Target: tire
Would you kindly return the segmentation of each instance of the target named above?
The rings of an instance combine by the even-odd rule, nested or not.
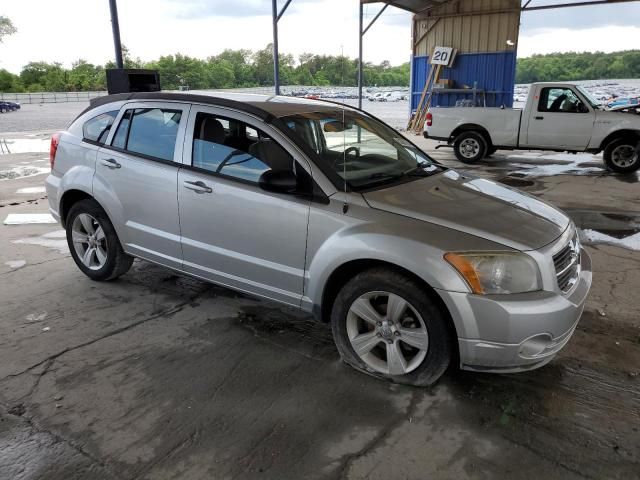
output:
[[[427,386],[436,382],[446,370],[452,357],[453,345],[447,319],[436,303],[425,292],[424,286],[399,273],[383,268],[376,268],[358,274],[345,284],[339,293],[332,308],[331,323],[335,343],[343,361],[358,370],[379,378],[383,378],[398,383],[416,386]],[[391,302],[399,308],[406,301],[404,309],[396,308],[395,322],[389,322],[385,312]],[[360,338],[360,353],[356,352],[354,344]],[[387,352],[392,352],[393,358],[400,361],[390,362]],[[412,341],[414,345],[407,344],[407,340]],[[361,316],[355,312],[366,312]],[[363,320],[366,315],[370,320]]]
[[[67,242],[72,256],[79,269],[92,280],[99,281],[107,281],[114,280],[128,271],[133,263],[133,258],[125,253],[110,220],[100,205],[94,199],[86,199],[73,204],[66,219],[66,232]],[[99,234],[101,227],[103,235]],[[74,237],[80,241],[74,242]],[[94,252],[89,252],[92,248]]]
[[[608,169],[618,173],[630,173],[640,169],[640,140],[631,136],[626,138],[618,138],[608,143],[604,150],[603,154],[604,162]]]
[[[495,148],[497,147],[491,146],[490,147],[489,146],[485,155],[485,159],[487,157],[489,157],[494,154],[499,149]]]
[[[471,164],[476,162],[485,157],[488,150],[487,143],[483,135],[475,131],[465,131],[458,135],[454,141],[454,152],[458,160],[464,163]]]

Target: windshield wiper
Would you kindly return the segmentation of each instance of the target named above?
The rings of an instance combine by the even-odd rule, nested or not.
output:
[[[416,166],[409,169],[401,173],[403,175],[417,176],[424,177],[429,176],[439,172],[443,167],[435,164],[422,161],[424,162],[419,162]],[[428,167],[434,167],[434,169],[429,171],[423,170]]]

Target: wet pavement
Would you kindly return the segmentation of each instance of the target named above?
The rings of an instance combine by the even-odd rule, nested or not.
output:
[[[0,479],[184,479],[216,478],[483,479],[503,478],[594,479],[640,479],[640,322],[636,297],[640,282],[640,252],[625,247],[595,243],[586,246],[593,258],[594,286],[574,338],[552,363],[534,372],[504,375],[469,373],[452,368],[434,388],[420,389],[389,384],[354,371],[340,362],[329,328],[294,310],[191,279],[139,260],[129,273],[113,283],[93,283],[81,274],[69,256],[63,233],[58,225],[0,225]],[[581,228],[624,239],[639,232],[640,194],[636,178],[624,181],[602,170],[598,157],[591,158],[588,174],[522,175],[523,171],[562,161],[545,157],[509,159],[511,152],[500,152],[484,163],[467,167],[455,161],[450,149],[433,150],[434,144],[418,139],[441,162],[521,189],[563,207]],[[41,191],[44,174],[0,180],[0,221],[10,213],[47,213],[47,204]],[[0,156],[0,172],[21,165],[37,167],[44,154],[35,152]]]

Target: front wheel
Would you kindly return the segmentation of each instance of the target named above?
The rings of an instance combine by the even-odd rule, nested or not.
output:
[[[124,252],[112,224],[104,211],[96,201],[91,199],[86,199],[78,202],[72,206],[66,220],[66,232],[67,242],[72,256],[79,269],[92,280],[101,281],[113,280],[127,272],[133,263],[133,258]]]
[[[605,148],[603,154],[604,161],[607,167],[611,170],[618,173],[630,173],[640,169],[640,140],[632,138],[620,138],[609,143]]]
[[[466,131],[457,136],[454,142],[454,153],[459,161],[470,164],[478,161],[485,157],[488,149],[486,140],[480,133],[473,131]]]
[[[404,275],[387,269],[373,269],[358,274],[343,287],[335,301],[331,317],[333,336],[339,352],[345,362],[361,371],[399,383],[417,386],[426,386],[435,383],[446,370],[450,362],[452,347],[451,336],[447,327],[447,320],[437,305],[425,292],[425,288]]]

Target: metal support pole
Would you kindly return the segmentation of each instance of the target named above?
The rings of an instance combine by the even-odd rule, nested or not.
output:
[[[121,42],[118,15],[117,9],[116,0],[109,0],[110,9],[115,52],[116,67],[120,69],[124,68]]]
[[[275,94],[280,95],[279,63],[278,42],[278,13],[277,0],[272,0],[272,10],[273,32],[273,46],[274,68],[274,76]]]
[[[359,41],[358,82],[358,107],[362,110],[362,100],[363,78],[363,17],[363,4],[359,1]]]

